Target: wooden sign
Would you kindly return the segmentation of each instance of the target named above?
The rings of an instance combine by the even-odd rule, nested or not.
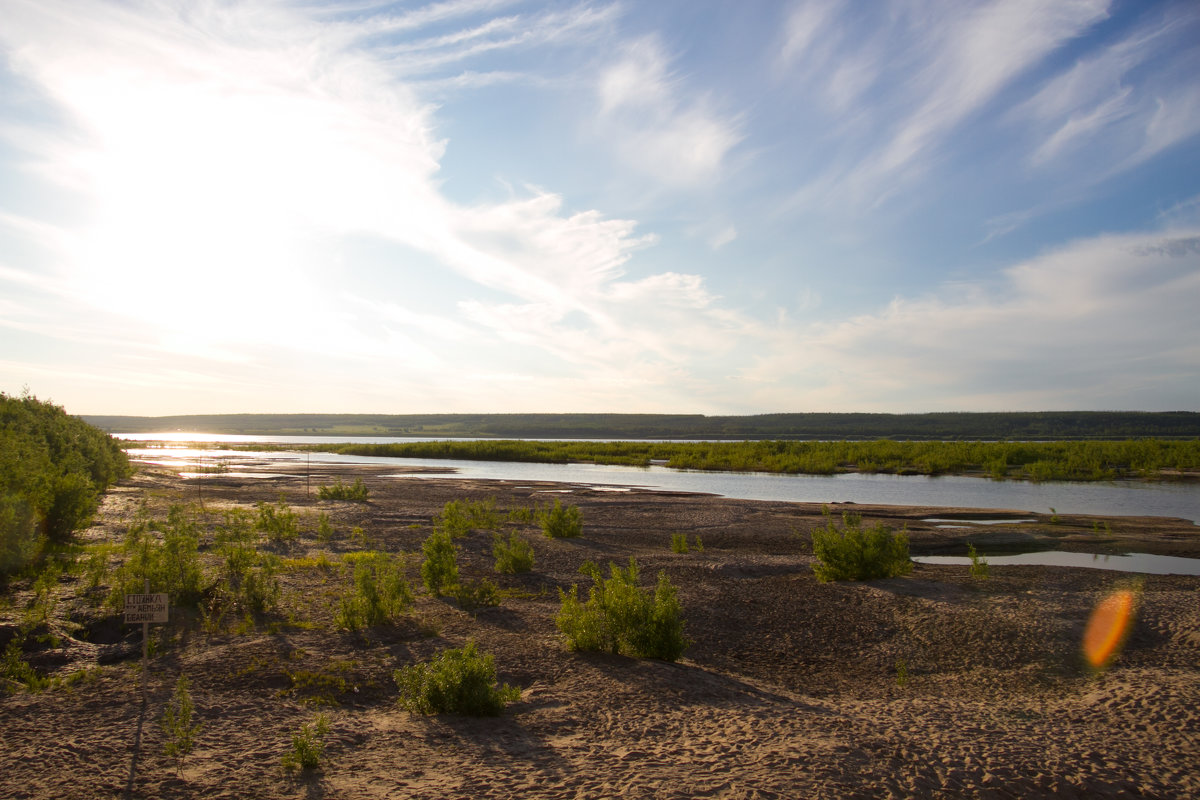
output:
[[[125,594],[124,623],[162,623],[168,621],[168,594],[164,593],[154,594]]]

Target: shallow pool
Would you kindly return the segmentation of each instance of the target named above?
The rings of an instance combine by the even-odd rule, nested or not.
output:
[[[1035,565],[1090,568],[1144,574],[1200,575],[1200,559],[1139,553],[1119,554],[1097,554],[1059,551],[1043,551],[1026,553],[984,556],[988,565],[996,567],[1014,565]],[[918,556],[911,559],[918,563],[968,566],[972,563],[968,556]]]

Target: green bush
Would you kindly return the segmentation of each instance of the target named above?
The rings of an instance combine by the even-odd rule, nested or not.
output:
[[[292,735],[291,750],[282,757],[282,764],[285,769],[294,769],[299,768],[310,770],[319,768],[324,752],[324,737],[329,733],[329,723],[327,715],[319,714],[312,724],[304,723],[298,732]]]
[[[58,407],[25,394],[18,398],[0,392],[0,584],[39,558],[46,543],[59,544],[66,542],[74,531],[87,525],[97,506],[101,492],[131,471],[127,458],[115,440]]]
[[[466,535],[471,530],[493,530],[499,527],[501,518],[495,507],[495,500],[491,498],[484,501],[456,500],[447,502],[444,507],[442,513],[434,517],[434,528],[445,532],[454,538]]]
[[[126,559],[115,571],[109,602],[110,606],[120,607],[126,594],[139,594],[145,591],[145,580],[149,579],[150,591],[168,593],[171,604],[177,606],[193,605],[202,597],[204,580],[199,558],[199,531],[189,509],[183,506],[174,506],[169,510],[166,525],[144,517],[138,520],[128,529],[121,550]],[[161,536],[155,536],[155,527],[162,527]]]
[[[450,593],[464,611],[472,612],[481,608],[496,607],[501,604],[501,597],[497,586],[486,578],[478,581],[462,582],[451,588]]]
[[[506,704],[520,699],[520,690],[508,685],[496,686],[496,673],[493,655],[479,653],[473,641],[468,641],[464,648],[447,650],[428,664],[416,664],[396,670],[393,677],[400,691],[399,704],[411,712],[423,714],[454,713],[471,716],[496,716],[501,714]]]
[[[201,723],[193,721],[194,706],[190,695],[188,681],[185,675],[180,675],[172,699],[164,710],[162,725],[167,740],[164,746],[164,753],[176,761],[177,769],[182,769],[182,764],[187,755],[194,749],[196,739],[202,727]]]
[[[52,679],[41,675],[23,658],[23,649],[26,633],[21,631],[9,640],[0,663],[0,691],[13,691],[18,687],[23,687],[31,693],[39,693],[52,685]]]
[[[589,563],[582,569],[594,579],[586,603],[578,599],[578,586],[572,586],[570,593],[560,590],[561,607],[556,617],[556,625],[566,638],[568,647],[573,650],[595,650],[646,658],[659,658],[670,661],[677,660],[688,644],[684,636],[680,605],[676,596],[676,590],[664,573],[659,574],[657,585],[652,593],[644,591],[639,587],[639,570],[635,559],[631,558],[627,570],[610,564],[611,576],[605,580],[597,568]]]
[[[422,550],[425,557],[421,570],[424,585],[431,594],[439,597],[458,582],[458,571],[456,557],[456,548],[449,533],[443,530],[436,530],[422,543]]]
[[[293,541],[299,537],[298,515],[290,509],[283,496],[274,506],[266,503],[258,503],[258,515],[255,525],[255,529],[264,532],[270,541],[278,543]]]
[[[342,500],[356,502],[367,502],[369,497],[369,491],[361,479],[357,477],[352,485],[347,485],[342,482],[341,478],[337,478],[333,485],[323,485],[318,488],[318,499],[323,500]]]
[[[413,592],[404,572],[403,564],[383,553],[356,554],[353,560],[353,587],[342,596],[335,618],[338,626],[351,630],[393,623],[412,606]]]
[[[220,581],[223,598],[243,614],[263,613],[273,610],[278,603],[280,592],[278,574],[280,570],[280,559],[273,554],[259,552],[255,545],[256,536],[246,511],[235,509],[226,513],[224,523],[218,527],[213,548],[222,558]]]
[[[495,569],[498,573],[509,574],[526,573],[532,570],[534,562],[534,552],[532,546],[525,540],[515,533],[510,535],[506,543],[502,536],[496,535],[493,539],[493,555],[495,559]]]
[[[545,535],[550,538],[572,538],[582,536],[583,516],[581,510],[576,506],[563,506],[559,500],[555,499],[553,506],[546,509],[538,509],[535,516]]]
[[[317,520],[316,537],[319,542],[324,543],[328,543],[333,539],[334,531],[333,525],[330,516],[325,512],[319,512]]]
[[[43,550],[46,540],[38,531],[36,510],[26,499],[18,495],[0,494],[0,587],[4,584],[7,576],[18,573],[33,563]]]
[[[968,543],[968,556],[971,562],[970,569],[970,574],[973,578],[986,579],[989,575],[989,566],[986,558],[978,554],[973,544]]]
[[[671,548],[673,552],[680,554],[685,554],[689,552],[689,546],[687,536],[681,533],[674,533],[671,538]]]
[[[813,550],[819,561],[813,568],[820,582],[848,580],[867,580],[893,577],[907,574],[912,570],[907,535],[904,531],[894,534],[885,525],[879,524],[865,530],[861,527],[861,516],[843,513],[843,529],[838,528],[826,509],[826,527],[812,531]]]
[[[510,509],[507,515],[507,521],[515,523],[524,523],[526,524],[535,522],[534,509],[526,506],[522,506],[516,508]]]

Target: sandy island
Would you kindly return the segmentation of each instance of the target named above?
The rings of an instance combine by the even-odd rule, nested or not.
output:
[[[196,616],[175,611],[168,641],[150,663],[149,702],[132,779],[132,797],[161,798],[563,798],[1200,797],[1200,577],[1135,576],[1092,569],[993,567],[987,580],[971,579],[967,567],[918,565],[907,577],[863,583],[817,583],[808,532],[822,524],[820,505],[723,499],[711,496],[436,477],[385,477],[391,468],[315,465],[308,497],[303,464],[287,477],[208,476],[200,486],[164,469],[146,468],[110,493],[85,540],[120,539],[139,503],[163,516],[170,503],[203,501],[209,511],[286,497],[309,521],[289,557],[359,550],[353,526],[378,550],[416,552],[448,500],[494,498],[500,511],[562,498],[584,510],[583,538],[549,541],[532,525],[507,524],[536,548],[534,572],[513,577],[493,573],[490,532],[477,531],[458,541],[463,576],[492,578],[507,593],[502,606],[472,614],[421,593],[411,619],[357,636],[333,628],[331,606],[347,581],[338,571],[296,565],[283,574],[285,614],[252,630],[205,632]],[[65,581],[57,609],[60,646],[28,653],[31,664],[57,675],[100,664],[87,681],[38,694],[0,694],[0,796],[7,798],[101,798],[126,796],[139,721],[140,628],[99,616],[76,578]],[[648,582],[662,569],[678,587],[692,644],[678,664],[566,651],[554,624],[559,588],[585,582],[576,570],[583,561],[626,563],[635,555]],[[1141,552],[1200,557],[1200,528],[1185,520],[998,512],[1034,522],[966,529],[938,527],[925,519],[998,517],[969,510],[835,505],[897,528],[907,523],[913,554],[964,554],[966,539],[980,546],[1040,544],[1091,552]],[[398,709],[392,671],[470,639],[494,655],[500,679],[521,688],[521,697],[501,718],[420,717]],[[1138,588],[1138,616],[1123,651],[1107,671],[1093,672],[1081,656],[1081,638],[1092,608],[1123,586]],[[187,674],[202,732],[180,775],[162,750],[165,737],[158,721],[180,673]],[[322,771],[290,774],[279,766],[294,731],[321,711],[331,722]],[[368,504],[316,500],[316,486],[362,476],[372,494]],[[29,591],[0,613],[0,647],[10,638]],[[312,521],[319,510],[329,513],[337,529],[331,545],[318,547]],[[673,532],[701,538],[704,551],[675,554],[668,546]],[[300,674],[329,676],[321,686],[296,687]]]

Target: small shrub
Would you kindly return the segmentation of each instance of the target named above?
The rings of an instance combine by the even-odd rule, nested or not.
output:
[[[125,557],[124,562],[115,570],[113,584],[108,600],[109,606],[120,607],[126,594],[137,594],[145,591],[145,581],[149,578],[151,591],[168,593],[172,605],[185,606],[198,602],[203,590],[203,578],[199,558],[199,534],[196,524],[185,507],[175,506],[170,509],[160,539],[152,528],[159,524],[144,517],[137,520],[128,530],[121,549]]]
[[[548,538],[572,538],[582,536],[583,516],[581,510],[576,506],[563,506],[559,500],[555,499],[553,506],[545,509],[538,509],[534,516]]]
[[[283,670],[291,686],[278,692],[280,696],[292,697],[307,705],[320,706],[336,706],[340,695],[352,691],[352,687],[343,675],[350,670],[352,665],[345,662],[337,662],[331,671],[291,670]]]
[[[289,542],[298,538],[298,515],[290,509],[282,496],[275,506],[265,503],[258,503],[258,517],[255,524],[256,529],[264,532],[270,541],[278,543]]]
[[[50,678],[40,675],[23,657],[23,645],[25,638],[25,634],[23,630],[10,639],[5,649],[0,667],[0,689],[12,690],[21,686],[31,693],[38,693],[49,687],[52,682]]]
[[[689,552],[689,546],[687,536],[681,533],[674,533],[671,538],[671,550],[676,553],[684,554]]]
[[[534,562],[534,552],[532,546],[524,539],[515,533],[510,535],[506,543],[502,536],[496,535],[493,539],[493,555],[495,559],[495,569],[498,573],[509,574],[526,573],[532,570]]]
[[[893,577],[909,573],[913,568],[909,557],[908,540],[905,532],[894,534],[882,523],[865,530],[861,526],[861,516],[843,513],[844,529],[839,529],[826,512],[827,525],[812,532],[813,549],[820,562],[812,566],[820,582],[847,580],[867,580]]]
[[[701,540],[700,536],[696,535],[694,539],[693,549],[698,553],[704,552],[704,547]]]
[[[289,770],[298,768],[310,770],[319,768],[324,752],[324,737],[329,733],[329,723],[327,715],[319,714],[312,724],[307,723],[303,724],[298,732],[292,735],[292,741],[291,750],[283,756],[282,761],[284,768]]]
[[[447,532],[452,538],[464,536],[471,530],[493,530],[499,527],[501,519],[495,508],[495,500],[490,498],[484,501],[456,500],[446,503],[441,514],[434,516],[434,529]]]
[[[356,502],[367,502],[369,498],[369,491],[363,482],[361,478],[356,478],[353,484],[347,485],[342,482],[341,478],[337,478],[333,485],[323,485],[318,488],[318,500],[342,500]]]
[[[507,518],[509,522],[529,524],[535,521],[534,509],[526,506],[511,509],[508,513]]]
[[[496,607],[501,605],[501,597],[497,586],[486,578],[478,581],[464,582],[453,587],[450,592],[463,610],[472,612],[481,608]]]
[[[316,537],[319,542],[324,543],[328,543],[333,539],[334,529],[329,515],[325,512],[319,512],[317,522]]]
[[[627,570],[610,564],[611,576],[606,580],[593,564],[584,565],[594,580],[586,603],[578,599],[578,586],[572,586],[569,593],[560,590],[561,607],[556,619],[556,625],[565,636],[569,649],[605,651],[646,658],[658,658],[675,661],[687,647],[676,590],[664,573],[659,574],[657,586],[652,593],[643,591],[639,585],[639,570],[635,559],[631,558]]]
[[[86,545],[85,552],[81,565],[85,588],[89,591],[99,588],[103,583],[108,572],[110,557],[119,549],[117,544],[109,542],[99,542]]]
[[[903,659],[898,659],[896,662],[896,681],[898,688],[904,689],[908,681],[909,673],[907,662]]]
[[[413,600],[412,588],[404,574],[403,563],[399,563],[384,553],[372,553],[353,558],[353,587],[342,596],[335,618],[337,626],[351,630],[392,623],[411,607]]]
[[[351,531],[350,538],[351,542],[362,548],[371,548],[372,542],[361,526],[353,526]]]
[[[244,614],[266,613],[276,607],[280,594],[278,575],[281,563],[279,558],[273,554],[259,552],[254,544],[256,538],[246,511],[234,510],[226,513],[223,525],[219,526],[215,536],[214,549],[223,559],[220,577],[221,598]]]
[[[496,687],[496,673],[493,655],[479,653],[473,641],[468,641],[464,648],[447,650],[428,664],[416,664],[396,670],[393,677],[400,691],[399,705],[410,711],[422,714],[453,713],[471,716],[496,716],[501,714],[505,705],[520,698],[520,690],[505,684]]]
[[[422,578],[425,586],[432,595],[441,597],[447,590],[458,582],[458,571],[456,559],[456,548],[448,531],[436,530],[422,543],[422,549],[425,559],[421,568]]]
[[[973,578],[986,579],[989,574],[989,566],[986,558],[978,554],[973,544],[968,543],[968,556],[971,562],[970,570],[970,574]]]
[[[167,739],[164,748],[164,753],[176,761],[177,769],[181,771],[184,759],[194,748],[197,737],[203,726],[198,722],[193,722],[194,707],[189,690],[189,684],[186,676],[180,675],[172,698],[166,707],[162,719],[162,726]]]

